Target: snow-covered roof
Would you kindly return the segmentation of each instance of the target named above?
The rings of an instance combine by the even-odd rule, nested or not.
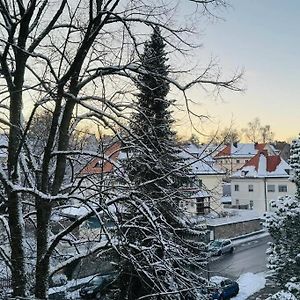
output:
[[[244,165],[241,169],[234,173],[231,177],[236,178],[236,177],[243,178],[255,178],[276,177],[280,177],[289,178],[289,174],[291,169],[290,165],[286,162],[278,155],[269,155],[266,151],[262,151],[258,153]]]
[[[204,190],[199,190],[199,191],[191,196],[191,198],[200,198],[211,197],[211,194]]]
[[[198,175],[203,175],[207,174],[212,175],[212,174],[219,175],[224,175],[225,171],[221,170],[217,165],[215,160],[214,160],[212,156],[206,153],[206,147],[198,146],[194,144],[189,144],[182,148],[181,154],[180,154],[183,158],[187,159],[187,163],[191,166],[192,172],[193,174]]]
[[[224,209],[229,213],[228,216],[219,218],[209,219],[206,220],[206,224],[209,226],[218,226],[230,224],[235,223],[246,222],[248,221],[260,219],[260,217],[256,211],[254,210],[231,209],[230,209]]]
[[[236,157],[234,158],[243,157],[250,157],[256,155],[258,151],[261,151],[265,149],[270,146],[266,144],[250,143],[234,143],[229,145],[228,145],[223,149],[215,156],[216,158],[227,157]]]
[[[223,175],[226,173],[220,169],[216,164],[215,160],[210,155],[205,152],[207,148],[206,146],[202,147],[194,144],[189,144],[185,147],[180,149],[181,151],[180,156],[186,159],[186,164],[191,165],[192,173],[197,175],[206,174],[219,174]],[[122,151],[121,144],[118,142],[113,144],[105,150],[105,159],[97,157],[93,159],[81,170],[80,175],[88,175],[104,173],[110,173],[117,166],[119,169],[121,161],[127,159],[129,154],[126,152]]]
[[[207,174],[212,175],[210,174],[220,175],[224,175],[226,171],[222,171],[216,164],[214,160],[207,158],[204,159],[198,160],[199,159],[194,159],[194,161],[191,166],[192,170],[192,173],[196,175],[203,175]]]
[[[200,157],[203,157],[207,155],[213,156],[220,152],[220,151],[226,147],[225,145],[218,145],[210,143],[209,144],[205,144],[197,145],[193,143],[187,143],[189,144],[185,144],[184,147],[181,147],[187,152],[196,155]]]

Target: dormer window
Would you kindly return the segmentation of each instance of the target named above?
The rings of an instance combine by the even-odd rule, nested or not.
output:
[[[244,169],[241,173],[242,176],[246,176],[248,173],[248,171],[244,171]]]

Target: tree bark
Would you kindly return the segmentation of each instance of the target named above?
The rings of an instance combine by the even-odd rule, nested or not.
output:
[[[11,254],[12,276],[12,282],[13,296],[19,296],[24,297],[26,294],[26,281],[25,258],[25,252],[23,246],[25,232],[24,227],[22,220],[22,209],[19,196],[16,192],[10,191],[8,195],[8,203],[9,223],[11,238]]]
[[[20,195],[13,191],[12,187],[9,187],[8,198],[8,216],[11,239],[10,243],[11,245],[12,282],[13,296],[26,296],[26,280],[25,257],[24,241],[25,237],[25,231],[22,213],[22,205]],[[22,92],[15,90],[11,92],[10,115],[10,123],[13,125],[10,127],[8,151],[8,177],[14,184],[18,184],[19,180],[18,171],[18,150],[20,146],[21,134],[21,126],[20,122],[21,118],[22,102]]]
[[[38,224],[36,233],[37,245],[37,251],[36,272],[35,296],[39,299],[47,299],[48,294],[49,280],[49,265],[50,263],[49,256],[45,256],[48,249],[49,230],[50,224],[51,208],[51,204],[42,199],[38,198],[36,199],[37,219],[37,224]]]

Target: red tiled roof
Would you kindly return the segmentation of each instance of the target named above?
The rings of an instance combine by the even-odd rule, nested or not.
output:
[[[218,153],[215,156],[215,157],[232,156],[234,149],[234,147],[232,151],[232,144],[228,145],[224,148]],[[258,152],[261,151],[265,150],[266,144],[264,143],[254,143],[254,149],[258,150]],[[237,150],[237,152],[238,154],[240,150]],[[240,145],[242,145],[241,143]]]
[[[260,155],[260,153],[257,153],[256,155],[247,162],[244,164],[242,168],[248,166],[254,166],[257,172],[258,168]]]
[[[231,154],[231,145],[228,145],[218,153],[214,156],[216,157],[221,156],[230,156]]]
[[[263,150],[259,152],[256,155],[246,163],[244,165],[242,168],[248,166],[254,166],[257,172],[259,166],[260,160],[261,155],[264,155],[266,158],[266,171],[270,172],[274,172],[281,161],[281,157],[279,155],[275,155],[269,156],[267,150]]]
[[[274,172],[279,164],[280,164],[281,160],[281,157],[279,155],[275,155],[273,156],[268,156],[267,159],[267,171],[270,172]]]
[[[114,166],[114,165],[111,161],[116,161],[119,155],[121,144],[120,142],[113,143],[110,147],[105,150],[104,155],[108,158],[102,160],[101,158],[97,157],[93,159],[81,170],[80,175],[89,175],[96,174],[107,173],[111,172]]]

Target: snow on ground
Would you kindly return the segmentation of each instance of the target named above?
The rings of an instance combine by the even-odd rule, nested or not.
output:
[[[255,274],[251,273],[246,273],[241,275],[237,281],[239,285],[239,292],[237,296],[230,299],[235,300],[245,300],[250,296],[254,294],[263,288],[265,287],[266,281],[265,276],[267,275],[264,273],[259,273]],[[227,279],[221,276],[213,276],[210,281],[216,283],[216,284],[220,284],[222,280]]]
[[[245,300],[250,296],[262,289],[265,285],[266,283],[265,273],[259,273],[255,274],[251,273],[246,273],[241,275],[237,281],[239,285],[240,290],[238,295],[235,297],[231,299],[234,300]]]
[[[251,273],[243,273],[237,281],[239,285],[239,292],[236,297],[230,298],[233,300],[246,300],[250,296],[254,294],[263,288],[266,284],[265,273],[259,273],[255,274]],[[69,281],[65,285],[49,289],[49,294],[52,294],[62,292],[66,292],[66,299],[78,299],[79,295],[79,287],[86,283],[94,277],[90,276],[81,279]],[[210,281],[215,283],[219,285],[223,279],[227,278],[220,276],[213,276]],[[78,287],[72,291],[68,290],[72,287],[74,287],[74,285]]]
[[[234,246],[236,246],[245,243],[257,240],[258,239],[266,237],[270,235],[269,232],[265,231],[266,230],[262,230],[254,234],[247,234],[243,236],[240,236],[236,238],[232,239],[232,242]]]

